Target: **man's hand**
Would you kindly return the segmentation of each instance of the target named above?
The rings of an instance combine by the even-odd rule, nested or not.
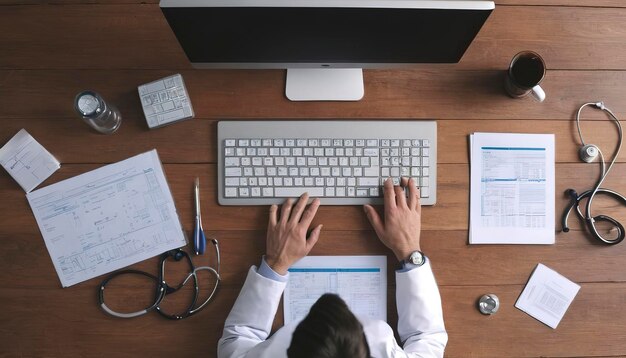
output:
[[[413,178],[408,180],[409,194],[408,200],[405,196],[404,188],[407,184],[406,178],[402,178],[402,186],[398,186],[394,187],[389,177],[384,184],[384,222],[374,208],[369,205],[365,205],[364,208],[368,218],[379,238],[387,247],[391,249],[399,261],[407,259],[412,252],[420,249],[421,212],[421,208],[419,200],[419,191]]]
[[[299,199],[294,207],[293,202],[290,198],[283,204],[279,220],[277,216],[278,206],[273,204],[270,208],[269,221],[267,234],[266,249],[266,254],[265,259],[268,265],[276,272],[282,275],[286,274],[291,265],[308,254],[318,240],[323,225],[318,225],[311,233],[307,240],[307,231],[318,209],[320,202],[317,198],[305,209],[309,197],[306,192]]]

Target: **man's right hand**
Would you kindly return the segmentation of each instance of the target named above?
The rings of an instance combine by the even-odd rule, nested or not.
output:
[[[320,204],[320,200],[317,198],[306,208],[309,196],[306,192],[299,199],[294,207],[292,199],[287,199],[283,205],[279,220],[278,215],[278,206],[273,204],[270,208],[269,222],[268,227],[266,245],[266,254],[265,259],[268,265],[276,272],[282,275],[285,275],[290,266],[308,254],[316,243],[319,237],[323,225],[318,225],[310,234],[307,239],[307,232]]]
[[[408,186],[406,178],[402,178],[402,186],[394,186],[390,177],[384,182],[384,222],[373,207],[365,204],[364,209],[370,222],[379,238],[387,247],[391,249],[399,261],[407,259],[411,253],[420,249],[421,213],[421,209],[419,197],[419,191],[413,178],[408,180]],[[405,185],[409,187],[409,196],[407,200],[404,190]]]

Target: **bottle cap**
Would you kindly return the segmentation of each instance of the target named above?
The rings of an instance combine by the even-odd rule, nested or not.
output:
[[[96,94],[90,91],[85,91],[77,95],[75,102],[75,106],[78,112],[83,116],[87,117],[102,112],[102,107],[101,103]]]

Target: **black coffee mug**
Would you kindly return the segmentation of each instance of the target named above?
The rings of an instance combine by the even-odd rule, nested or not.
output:
[[[537,53],[530,51],[522,51],[514,56],[509,66],[505,81],[505,88],[510,97],[517,98],[523,97],[529,94],[534,98],[540,102],[544,101],[546,96],[544,91],[539,85],[545,76],[546,70],[545,62]]]

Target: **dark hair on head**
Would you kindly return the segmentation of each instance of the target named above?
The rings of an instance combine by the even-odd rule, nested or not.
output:
[[[303,321],[299,323],[294,332],[287,353],[288,357],[293,358],[366,358],[370,356],[369,347],[361,324],[341,298],[334,294],[325,294],[319,298]]]

